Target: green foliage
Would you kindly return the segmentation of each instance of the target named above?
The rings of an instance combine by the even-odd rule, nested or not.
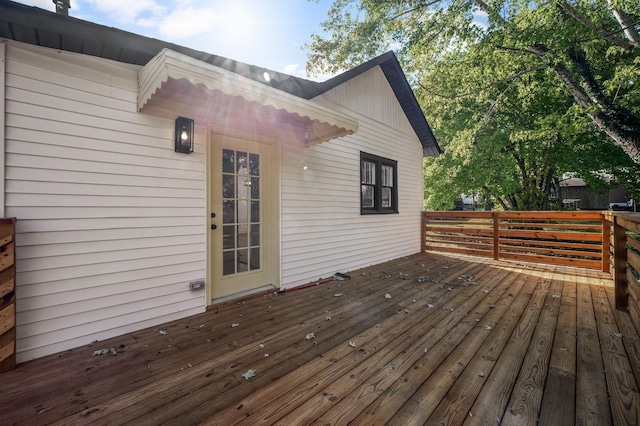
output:
[[[336,0],[323,26],[324,35],[314,35],[308,50],[307,70],[325,73],[349,68],[391,49],[396,51],[428,120],[444,152],[440,157],[424,159],[425,181],[425,206],[429,209],[450,209],[460,193],[489,197],[504,209],[554,209],[553,198],[558,178],[565,172],[575,173],[597,189],[607,185],[601,178],[604,173],[611,175],[636,199],[640,199],[640,166],[626,154],[615,132],[637,141],[640,121],[640,46],[632,44],[613,14],[613,7],[625,11],[637,32],[640,20],[640,2],[624,0],[526,1],[475,0],[426,1],[422,0]],[[563,79],[563,71],[577,82],[574,86]],[[596,116],[608,126],[603,132]]]

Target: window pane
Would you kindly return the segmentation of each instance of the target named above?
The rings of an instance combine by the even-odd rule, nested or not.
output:
[[[366,208],[370,208],[374,207],[374,186],[362,185],[362,202],[361,206]]]
[[[368,161],[362,161],[362,184],[375,184],[375,168],[376,164]]]
[[[392,191],[391,188],[387,187],[382,187],[381,202],[381,207],[384,208],[388,208],[392,207],[391,196]]]
[[[381,182],[383,186],[392,187],[394,186],[393,181],[393,166],[383,165],[381,167],[381,178],[382,182]]]
[[[237,230],[237,246],[240,247],[246,247],[248,246],[249,230],[249,226],[245,224],[243,225],[238,225]]]
[[[224,173],[234,173],[234,151],[226,149],[223,149],[222,158],[222,169]]]

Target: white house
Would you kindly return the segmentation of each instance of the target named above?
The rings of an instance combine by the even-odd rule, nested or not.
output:
[[[420,214],[423,205],[422,156],[441,152],[394,54],[389,52],[326,82],[316,83],[130,33],[7,1],[0,0],[0,91],[4,100],[0,106],[0,168],[2,217],[16,217],[17,360],[21,362],[201,312],[214,302],[254,291],[289,289],[326,277],[420,251]]]

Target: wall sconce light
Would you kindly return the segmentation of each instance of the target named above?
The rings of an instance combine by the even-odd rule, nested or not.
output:
[[[195,120],[183,117],[178,117],[175,121],[175,152],[189,153],[193,152],[194,148],[194,121]]]

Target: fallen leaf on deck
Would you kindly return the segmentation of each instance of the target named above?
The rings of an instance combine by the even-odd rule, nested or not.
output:
[[[167,333],[167,330],[165,329],[160,329],[159,332],[159,334],[164,335],[168,334]]]
[[[308,334],[307,334],[305,338],[306,340],[310,340],[314,338],[315,338],[315,334],[314,333],[310,333]]]
[[[488,325],[485,325],[485,329],[490,330],[492,329],[492,327]]]
[[[435,306],[431,304],[427,304],[428,309],[429,308],[433,308]]]
[[[616,337],[621,338],[622,338],[622,333],[614,333],[613,335]]]
[[[336,293],[335,292],[334,297],[339,297],[343,295],[342,293]]]
[[[552,295],[552,298],[556,299],[560,299],[562,297],[559,295]]]
[[[232,323],[231,327],[234,328],[238,327],[239,325],[239,323]]]
[[[255,377],[255,370],[251,369],[249,369],[249,370],[241,376],[248,380],[253,377]]]
[[[387,294],[384,295],[385,299],[391,299],[392,297],[391,295],[387,293]]]
[[[349,344],[350,347],[354,348],[356,347],[356,343],[352,341],[350,341]]]
[[[266,346],[263,344],[259,344],[259,348],[262,349]]]
[[[114,356],[118,353],[115,348],[111,347],[110,349],[103,349],[97,350],[93,352],[92,356],[96,356],[104,355],[108,354]]]

